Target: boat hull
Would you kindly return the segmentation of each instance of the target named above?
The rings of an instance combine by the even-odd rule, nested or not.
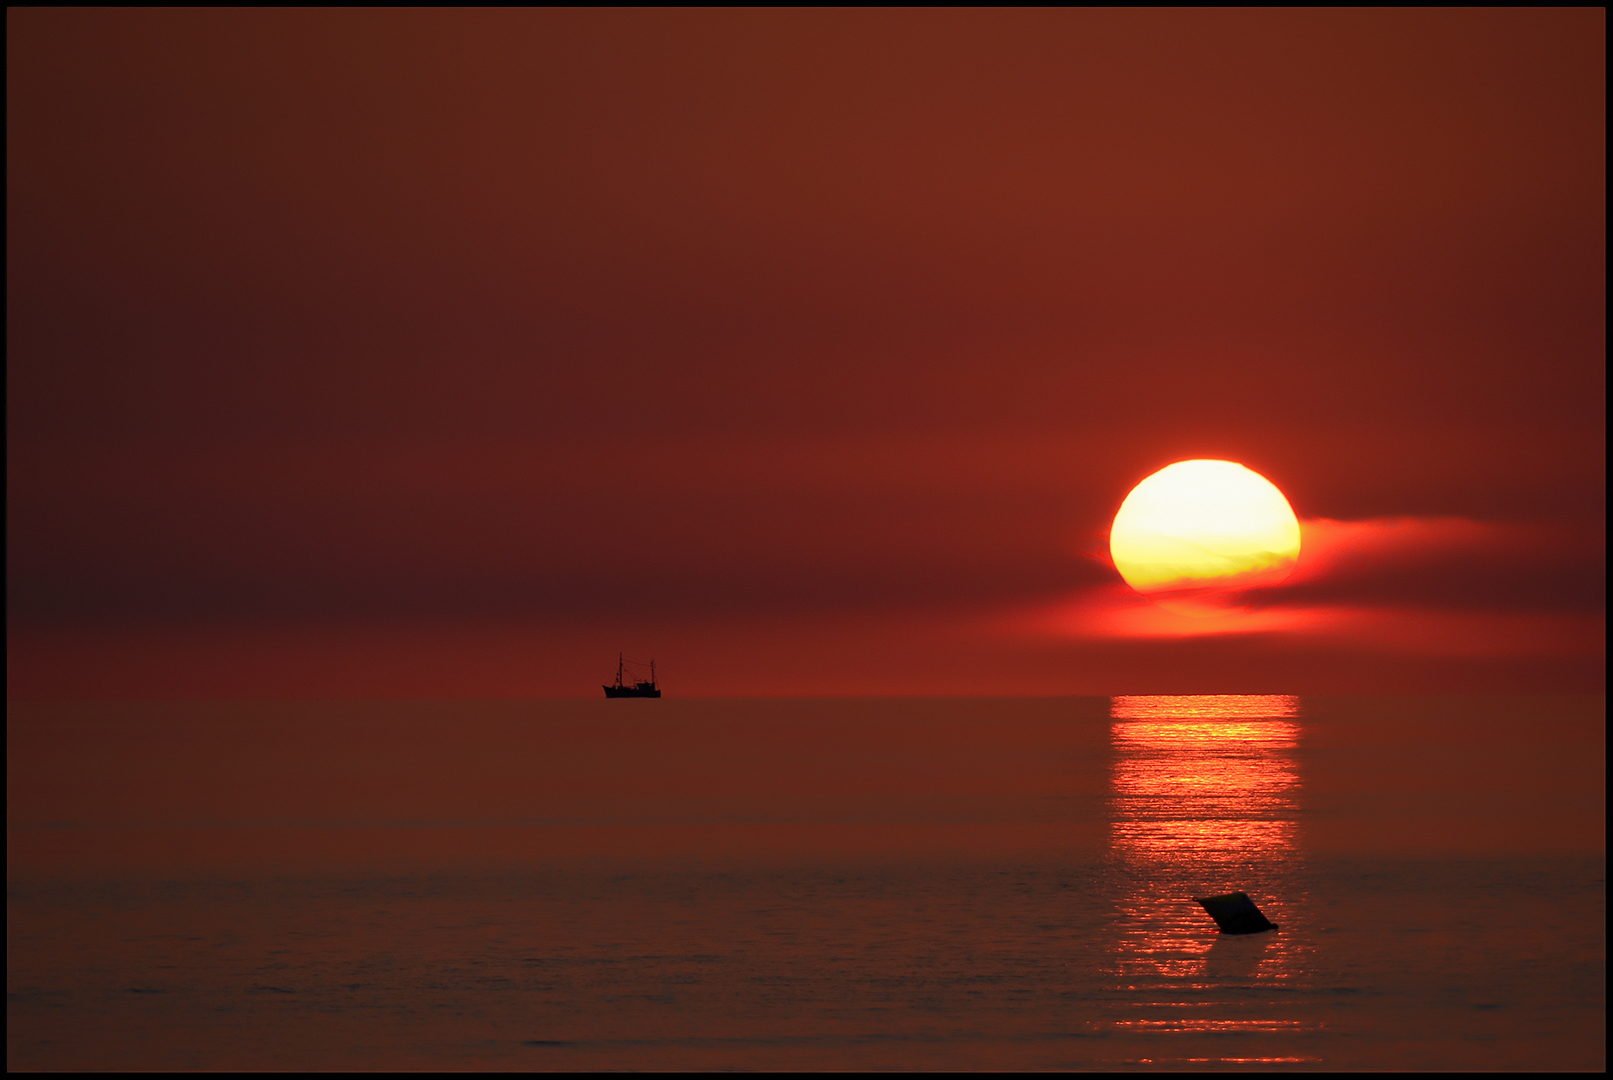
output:
[[[661,691],[657,688],[623,687],[604,685],[603,689],[607,698],[661,698]]]

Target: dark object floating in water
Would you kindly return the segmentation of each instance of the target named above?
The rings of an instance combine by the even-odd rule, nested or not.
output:
[[[1222,933],[1233,934],[1248,934],[1277,929],[1278,925],[1269,921],[1244,892],[1235,892],[1228,894],[1194,899],[1208,912],[1218,925]]]
[[[662,696],[656,682],[654,660],[650,661],[649,666],[650,676],[648,680],[641,680],[628,685],[624,680],[626,660],[619,652],[619,666],[615,685],[603,685],[606,698],[658,698]]]

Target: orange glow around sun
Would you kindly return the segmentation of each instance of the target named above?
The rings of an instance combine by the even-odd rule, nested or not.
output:
[[[1130,587],[1144,594],[1232,591],[1279,584],[1291,574],[1300,551],[1300,530],[1296,516],[1282,492],[1268,480],[1244,466],[1227,461],[1193,460],[1174,463],[1141,481],[1124,500],[1111,528],[1110,549],[1115,566]]]

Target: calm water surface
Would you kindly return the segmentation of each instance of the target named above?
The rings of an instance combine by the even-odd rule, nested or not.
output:
[[[1602,1069],[1605,1065],[1605,793],[1603,699],[1158,697],[1087,699],[14,706],[8,726],[8,1067],[13,1069],[404,1068],[578,1069],[815,1068]],[[1244,889],[1281,929],[1247,937],[1219,936],[1192,896]]]

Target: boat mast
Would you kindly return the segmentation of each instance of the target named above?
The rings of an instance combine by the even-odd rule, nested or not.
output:
[[[653,687],[656,683],[655,664],[653,659],[650,662],[651,678],[650,682]]]
[[[619,687],[624,686],[624,667],[625,665],[624,654],[619,652],[619,659],[618,676],[615,684]]]

